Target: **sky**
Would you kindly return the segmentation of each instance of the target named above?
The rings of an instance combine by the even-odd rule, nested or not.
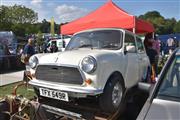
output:
[[[15,4],[19,5],[23,5],[34,10],[34,11],[38,13],[38,21],[41,22],[45,18],[48,22],[53,16],[54,18],[56,23],[70,22],[71,21],[86,15],[87,14],[97,9],[101,6],[105,4],[105,3],[110,0],[0,0],[0,5],[6,5],[11,6]],[[111,0],[122,9],[129,13],[129,14],[137,16],[142,15],[149,11],[153,11],[156,10],[156,11],[160,12],[160,14],[166,18],[173,18],[173,16],[176,20],[180,20],[180,0]]]

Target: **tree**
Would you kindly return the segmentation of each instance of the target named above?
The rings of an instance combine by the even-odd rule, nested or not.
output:
[[[42,33],[49,33],[50,31],[50,23],[45,19],[43,19],[41,24],[40,25],[40,29]]]
[[[39,32],[40,30],[40,28],[38,24],[37,23],[33,24],[27,23],[28,24],[24,24],[25,30],[27,35],[28,34],[35,34]]]
[[[23,24],[13,24],[11,27],[11,31],[12,31],[18,36],[23,36],[24,38],[26,31],[24,30],[26,30]]]
[[[155,18],[162,17],[159,12],[155,11],[150,11],[144,14],[145,15],[140,15],[139,18],[144,19],[151,19]]]
[[[175,33],[180,33],[180,19],[175,25],[173,30],[174,30]]]
[[[12,22],[11,24],[8,20],[8,15],[6,14],[9,10],[10,9],[6,6],[0,6],[0,30],[8,30],[11,28]]]
[[[60,25],[55,23],[55,32],[56,34],[60,34]]]
[[[147,21],[148,21],[153,24],[155,28],[155,32],[158,34],[169,34],[174,33],[178,31],[178,27],[174,27],[177,26],[178,26],[175,18],[167,19],[164,18],[159,12],[155,11],[151,11],[144,14],[145,15],[140,15],[139,18],[143,19]]]
[[[37,13],[36,13],[31,9],[24,7],[26,6],[19,5],[16,5],[12,6],[0,6],[0,30],[3,31],[12,31],[18,36],[24,37],[25,35],[26,34],[37,33],[39,28],[39,26],[35,26],[35,24],[37,21],[38,17]]]
[[[10,6],[8,7],[9,9],[6,14],[9,16],[6,18],[9,22],[14,23],[23,23],[21,24],[28,23],[32,23],[30,24],[37,22],[38,18],[37,13],[36,13],[31,9],[24,7],[26,6],[18,5],[13,5],[15,6]]]
[[[50,23],[50,32],[53,37],[55,33],[55,27],[54,18],[52,16]]]

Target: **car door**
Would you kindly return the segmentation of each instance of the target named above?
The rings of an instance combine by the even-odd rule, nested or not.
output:
[[[138,80],[139,82],[139,67],[138,62],[139,64],[139,58],[137,54],[137,50],[133,51],[129,51],[126,53],[125,51],[126,64],[126,83],[127,87],[131,87],[135,85],[135,83],[136,85]],[[134,35],[128,32],[126,32],[125,35],[124,46],[126,48],[124,48],[126,52],[126,50],[129,46],[130,47],[135,47],[136,49],[135,37]]]
[[[146,54],[143,42],[142,41],[139,37],[136,36],[136,39],[137,53],[139,61],[138,65],[139,63],[139,72],[140,80],[145,80],[146,78],[149,64],[149,60],[147,55]]]

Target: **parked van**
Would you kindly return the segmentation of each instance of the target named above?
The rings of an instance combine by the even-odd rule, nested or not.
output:
[[[50,53],[50,49],[53,44],[57,46],[58,47],[58,51],[64,51],[65,48],[69,42],[71,38],[71,36],[66,36],[68,35],[64,36],[63,36],[59,38],[53,38],[48,42],[47,47],[47,49]]]
[[[0,70],[7,70],[13,68],[20,67],[21,64],[20,61],[19,57],[20,58],[17,53],[17,45],[18,45],[16,36],[14,34],[12,31],[0,31]]]

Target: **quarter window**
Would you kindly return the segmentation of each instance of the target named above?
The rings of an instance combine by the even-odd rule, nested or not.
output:
[[[133,35],[126,33],[125,38],[125,40],[124,44],[125,48],[128,46],[132,46],[133,48],[133,45],[136,49],[135,40],[135,39]]]
[[[137,49],[138,53],[144,53],[145,52],[143,43],[141,39],[137,37],[136,36],[137,45]]]

